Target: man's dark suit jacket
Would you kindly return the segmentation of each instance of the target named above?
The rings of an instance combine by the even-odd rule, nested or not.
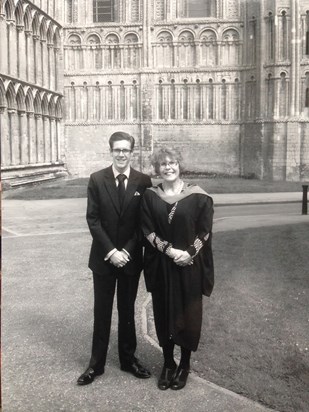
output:
[[[113,249],[121,250],[123,248],[130,254],[131,259],[123,268],[118,270],[129,275],[135,275],[141,273],[143,260],[142,255],[142,247],[143,239],[140,229],[140,205],[142,197],[146,188],[151,186],[151,181],[150,177],[131,168],[122,208],[120,209],[118,197],[118,189],[115,182],[112,166],[91,174],[88,186],[87,222],[93,239],[89,261],[89,267],[93,272],[101,274],[110,273],[116,269],[110,262],[104,260],[107,254]]]

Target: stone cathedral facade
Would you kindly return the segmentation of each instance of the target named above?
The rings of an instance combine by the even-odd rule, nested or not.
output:
[[[25,175],[57,176],[66,172],[73,176],[84,176],[109,164],[108,138],[115,130],[124,130],[135,136],[137,144],[134,161],[136,168],[149,172],[149,157],[155,148],[162,145],[181,147],[186,171],[191,173],[220,174],[279,180],[305,180],[309,178],[309,0],[116,0],[72,0],[54,1],[1,0],[0,16],[1,44],[0,85],[0,107],[3,177],[8,180]]]

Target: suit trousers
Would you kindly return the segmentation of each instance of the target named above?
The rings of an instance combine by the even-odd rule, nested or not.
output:
[[[135,359],[134,352],[135,354],[137,343],[136,338],[135,321],[134,317],[135,313],[134,307],[137,293],[140,274],[134,275],[127,275],[120,269],[115,269],[112,273],[106,274],[93,273],[94,291],[94,322],[91,359],[89,366],[98,371],[102,371],[105,366],[111,326],[113,302],[117,283],[118,333],[118,349],[120,364],[122,366],[127,366],[133,363]]]

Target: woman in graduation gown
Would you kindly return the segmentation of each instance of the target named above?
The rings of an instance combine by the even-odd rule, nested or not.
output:
[[[203,190],[199,186],[186,183],[180,177],[181,155],[173,149],[161,149],[152,156],[152,164],[155,170],[163,179],[162,183],[155,187],[147,189],[143,197],[141,218],[142,230],[147,240],[145,250],[144,274],[147,290],[152,293],[153,308],[155,325],[159,343],[163,350],[164,364],[157,386],[162,390],[169,388],[176,390],[181,389],[185,386],[190,368],[190,360],[191,352],[197,350],[200,337],[202,318],[202,295],[210,296],[214,283],[213,259],[211,245],[213,210],[213,202],[211,197]],[[174,358],[174,344],[181,346],[181,358],[178,368]]]

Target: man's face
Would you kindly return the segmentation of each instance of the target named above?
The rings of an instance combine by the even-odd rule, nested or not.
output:
[[[113,164],[117,171],[120,173],[124,172],[126,170],[130,163],[132,155],[131,145],[129,141],[125,140],[120,140],[122,141],[117,141],[113,143],[113,147],[111,150],[111,152],[113,160]]]

